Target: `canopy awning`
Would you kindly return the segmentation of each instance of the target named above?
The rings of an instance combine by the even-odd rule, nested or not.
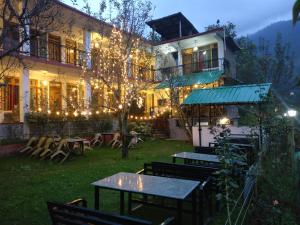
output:
[[[265,83],[263,84],[240,85],[232,86],[224,86],[216,88],[203,89],[199,89],[192,91],[190,95],[184,100],[183,105],[227,105],[250,104],[256,104],[262,102],[268,94],[270,90],[271,84],[269,83]]]
[[[223,71],[217,70],[213,70],[211,71],[207,71],[196,73],[191,74],[189,75],[175,76],[173,77],[169,80],[161,83],[156,86],[156,89],[161,89],[179,87],[191,86],[196,85],[207,84],[212,83],[218,80],[219,80],[223,73]]]

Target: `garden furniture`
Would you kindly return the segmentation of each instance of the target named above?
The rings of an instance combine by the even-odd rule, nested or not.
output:
[[[45,151],[40,154],[41,159],[42,158],[46,158],[52,155],[54,155],[54,153],[59,152],[63,150],[63,148],[66,148],[67,146],[67,140],[65,139],[61,139],[57,145],[53,148],[46,149]]]
[[[36,136],[34,136],[30,138],[27,143],[25,147],[20,150],[18,151],[22,153],[23,153],[32,149],[36,145],[38,141],[38,137]]]
[[[152,225],[153,223],[149,221],[142,219],[137,218],[130,216],[125,216],[104,212],[97,211],[92,209],[88,209],[86,200],[82,199],[78,199],[69,203],[64,204],[52,202],[47,202],[48,209],[53,225],[80,225],[84,224],[97,225]],[[164,222],[159,225],[169,225],[174,224],[174,218],[167,218]]]
[[[119,132],[118,132],[114,134],[113,139],[107,144],[110,145],[113,147],[111,148],[120,147],[121,147],[122,144],[120,140],[121,138],[121,136]]]
[[[108,189],[118,191],[120,192],[120,214],[123,215],[124,214],[125,202],[124,200],[126,191],[130,200],[132,194],[140,194],[144,196],[154,196],[159,197],[165,199],[172,199],[176,200],[177,206],[177,218],[180,224],[182,224],[182,205],[185,200],[190,196],[192,196],[192,218],[193,224],[196,224],[196,190],[200,183],[199,181],[181,179],[165,177],[153,176],[130,173],[121,172],[114,175],[92,183],[95,189],[95,209],[98,210],[100,209],[99,205],[100,201],[100,189]],[[129,204],[129,211],[131,211],[130,202]]]
[[[38,148],[33,151],[31,155],[33,157],[35,156],[39,156],[42,152],[47,150],[51,148],[54,143],[54,139],[52,138],[47,138],[46,142],[45,142],[44,146]]]
[[[189,162],[196,161],[200,162],[213,163],[213,164],[220,163],[220,161],[217,155],[205,154],[200,153],[186,152],[180,152],[182,153],[177,153],[173,155],[172,154],[173,162],[174,163],[176,163],[176,159],[178,158],[183,159],[186,163]]]
[[[103,144],[104,140],[104,138],[101,133],[96,133],[94,137],[91,141],[91,143],[90,141],[91,146],[95,146],[97,145],[101,146]]]
[[[29,155],[30,154],[35,151],[35,150],[40,148],[44,145],[46,140],[47,140],[47,137],[43,136],[39,138],[37,145],[32,148],[31,148],[24,152],[24,153]]]

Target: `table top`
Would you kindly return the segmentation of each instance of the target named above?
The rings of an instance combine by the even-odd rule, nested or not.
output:
[[[177,199],[182,200],[186,198],[200,183],[199,181],[186,180],[182,179],[171,178],[155,176],[143,175],[132,173],[121,172],[114,175],[92,183],[92,185],[103,188],[111,189],[130,192],[135,193],[145,194],[163,197]]]
[[[185,159],[196,160],[209,162],[220,163],[220,161],[217,155],[205,154],[200,153],[186,152],[182,152],[180,153],[179,153],[172,155],[172,157]]]
[[[101,135],[114,135],[116,133],[101,133]]]
[[[67,142],[71,143],[76,142],[82,142],[86,139],[71,138],[69,138],[68,137]]]

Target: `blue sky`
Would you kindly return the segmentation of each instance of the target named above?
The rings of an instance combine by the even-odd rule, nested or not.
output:
[[[203,31],[206,26],[214,23],[219,19],[223,23],[230,21],[237,25],[237,29],[238,35],[245,35],[250,34],[273,22],[281,20],[287,20],[291,19],[291,13],[293,4],[296,0],[253,0],[249,1],[243,0],[151,0],[155,7],[153,18],[158,18],[181,11],[195,26],[199,31]],[[99,1],[95,0],[89,0],[90,4],[96,9]],[[71,0],[65,0],[64,2],[69,3]],[[78,0],[79,4],[82,0]]]

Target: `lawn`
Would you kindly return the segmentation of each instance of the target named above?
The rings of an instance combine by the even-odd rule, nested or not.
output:
[[[62,202],[66,202],[81,197],[88,199],[89,207],[93,207],[93,188],[90,184],[95,181],[121,171],[130,172],[135,172],[143,168],[143,162],[160,161],[171,162],[170,154],[193,149],[190,145],[183,142],[175,141],[154,140],[142,143],[135,149],[130,151],[129,160],[122,160],[120,150],[112,149],[106,147],[102,147],[86,153],[84,156],[79,156],[75,157],[61,165],[55,163],[33,159],[23,156],[16,156],[0,159],[0,224],[3,225],[33,225],[50,224],[50,220],[46,206],[46,201],[50,200]],[[118,196],[116,192],[104,192],[102,196],[101,206],[110,211],[114,211],[118,212],[119,206]]]

